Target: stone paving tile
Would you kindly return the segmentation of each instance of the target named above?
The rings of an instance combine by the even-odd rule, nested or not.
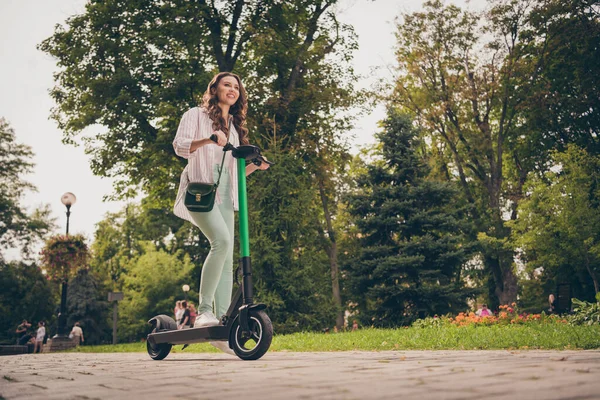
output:
[[[393,351],[395,352],[269,353],[259,361],[245,362],[225,354],[175,353],[160,362],[151,360],[145,353],[93,354],[75,353],[24,355],[0,357],[0,398],[11,399],[171,399],[210,399],[233,396],[249,399],[445,399],[544,399],[600,399],[600,351]]]

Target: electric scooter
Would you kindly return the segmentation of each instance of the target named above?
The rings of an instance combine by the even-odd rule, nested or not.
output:
[[[166,315],[158,315],[147,321],[152,327],[152,331],[147,337],[147,352],[153,360],[162,360],[168,355],[173,345],[182,344],[186,347],[190,344],[211,341],[227,341],[229,346],[240,359],[247,360],[256,360],[262,357],[268,350],[271,344],[273,333],[272,323],[265,310],[267,305],[259,303],[253,303],[253,290],[249,240],[246,180],[246,160],[258,165],[264,162],[274,164],[263,158],[258,147],[250,145],[243,145],[236,147],[227,142],[222,151],[231,151],[233,157],[237,159],[239,215],[240,264],[242,272],[242,282],[240,287],[234,295],[230,306],[226,314],[221,317],[220,325],[178,330],[176,320]],[[212,135],[210,139],[216,142],[216,136]]]

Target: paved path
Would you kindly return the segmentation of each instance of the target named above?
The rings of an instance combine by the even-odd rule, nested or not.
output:
[[[0,399],[187,399],[470,399],[600,399],[600,351],[391,351],[393,352],[269,353],[260,360],[249,363],[224,354],[172,353],[164,361],[153,361],[144,353],[123,353],[101,354],[65,353],[7,356],[0,358]]]

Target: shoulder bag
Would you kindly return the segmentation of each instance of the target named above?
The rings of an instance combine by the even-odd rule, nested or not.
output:
[[[217,191],[223,167],[226,152],[223,150],[223,156],[219,172],[219,175],[216,183],[189,182],[185,193],[184,204],[190,212],[209,212],[213,209]],[[230,129],[228,129],[227,141],[229,141],[229,137]]]

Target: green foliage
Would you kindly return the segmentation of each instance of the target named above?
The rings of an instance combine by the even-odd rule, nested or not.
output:
[[[198,229],[190,224],[178,219],[174,234],[169,234],[169,223],[164,220],[171,219],[172,213],[170,209],[166,210],[149,209],[142,205],[130,203],[117,213],[108,213],[103,220],[97,224],[94,241],[91,247],[94,255],[90,263],[91,268],[107,287],[120,290],[121,277],[128,274],[127,265],[130,260],[142,254],[144,249],[143,242],[151,242],[157,249],[161,249],[171,254],[178,254],[181,260],[185,255],[189,255],[195,266],[188,282],[199,282],[200,273],[203,260],[206,256],[210,247],[206,239]]]
[[[216,66],[206,50],[208,46],[208,27],[198,21],[205,5],[178,0],[163,2],[122,2],[113,0],[103,2],[92,2],[87,5],[85,13],[69,18],[64,25],[59,25],[52,36],[40,44],[39,48],[57,59],[60,70],[56,77],[57,85],[50,93],[58,105],[52,115],[65,135],[65,142],[74,143],[82,130],[91,125],[97,124],[107,128],[103,133],[96,133],[84,139],[86,150],[92,157],[91,167],[94,174],[116,178],[116,195],[132,194],[133,187],[140,185],[148,192],[157,191],[161,193],[156,200],[174,198],[174,188],[169,184],[182,168],[183,162],[175,158],[171,144],[178,117],[187,109],[196,105],[196,98],[204,89]]]
[[[108,323],[108,317],[109,309],[106,297],[107,292],[89,269],[80,269],[69,283],[67,298],[67,314],[68,318],[67,327],[69,328],[73,326],[75,322],[79,322],[83,330],[86,344],[99,344],[108,341],[112,330],[112,324]]]
[[[126,265],[128,272],[123,278],[122,288],[124,295],[124,300],[119,303],[119,311],[118,332],[120,341],[135,341],[144,337],[148,332],[148,320],[155,315],[162,314],[172,315],[176,299],[181,296],[181,284],[188,283],[187,279],[193,266],[187,256],[181,261],[177,254],[173,255],[157,249],[152,243],[142,243],[143,250],[142,254],[130,260]]]
[[[342,301],[339,288],[338,253],[337,237],[334,226],[339,204],[339,190],[345,174],[345,165],[349,161],[348,144],[345,134],[354,119],[346,112],[361,102],[360,93],[354,89],[355,75],[349,64],[357,40],[351,27],[340,23],[332,9],[337,0],[323,1],[293,1],[273,3],[267,14],[266,21],[259,37],[249,43],[248,51],[252,56],[240,67],[250,92],[249,125],[252,135],[251,140],[267,150],[267,155],[289,153],[290,157],[284,166],[300,173],[301,184],[296,186],[296,193],[301,189],[308,193],[300,195],[305,201],[298,206],[310,217],[306,218],[294,211],[279,221],[286,225],[299,227],[299,231],[309,231],[311,239],[293,235],[300,240],[282,248],[288,252],[283,258],[289,260],[297,259],[300,248],[303,258],[301,265],[318,280],[327,279],[322,284],[310,285],[300,290],[319,298],[315,305],[307,296],[298,296],[298,301],[307,303],[297,308],[303,310],[318,307],[320,316],[313,320],[298,324],[297,316],[286,317],[285,329],[297,329],[318,324],[329,326],[321,317],[331,311],[329,298],[333,297],[337,325],[341,328],[343,321]],[[287,187],[273,186],[275,198],[289,194]],[[329,273],[324,271],[325,264],[308,265],[307,262],[328,263]],[[261,202],[250,193],[250,203]],[[286,262],[281,267],[286,268],[294,264]],[[287,296],[287,292],[279,292],[279,296]],[[264,183],[272,174],[265,174]]]
[[[431,328],[439,328],[443,326],[450,326],[448,319],[443,317],[442,318],[435,316],[437,317],[429,317],[418,319],[411,324],[411,327],[416,328],[424,328],[422,329]]]
[[[564,153],[554,152],[550,161],[556,167],[541,178],[536,175],[530,175],[526,185],[528,196],[520,205],[518,219],[514,222],[515,242],[522,250],[522,257],[526,264],[525,272],[527,279],[536,281],[546,289],[545,298],[553,291],[557,284],[566,282],[572,284],[573,296],[587,300],[592,300],[599,289],[598,278],[600,271],[600,238],[597,227],[600,226],[600,158],[574,146],[568,146]]]
[[[335,312],[331,296],[331,283],[326,255],[322,252],[318,230],[318,212],[315,206],[314,192],[310,190],[312,183],[310,174],[304,169],[301,161],[293,154],[276,154],[269,158],[277,163],[265,173],[256,172],[249,179],[249,193],[256,200],[249,203],[251,248],[256,298],[269,305],[269,315],[273,322],[274,330],[280,333],[296,331],[302,329],[318,330],[331,325]]]
[[[45,321],[47,325],[46,329],[50,329],[49,323],[53,322],[55,310],[57,304],[55,290],[41,270],[37,265],[21,262],[12,262],[6,263],[0,260],[0,307],[0,343],[7,344],[15,344],[16,336],[15,331],[18,325],[25,319],[32,323],[31,333],[33,334],[38,321]]]
[[[466,308],[466,298],[473,295],[473,291],[465,287],[461,275],[463,266],[472,254],[473,246],[464,233],[467,227],[465,210],[461,205],[457,191],[452,184],[427,180],[428,167],[420,152],[422,144],[409,118],[390,109],[382,131],[377,136],[381,143],[381,160],[367,166],[366,173],[357,176],[357,191],[348,197],[349,213],[353,216],[360,235],[360,255],[347,266],[350,300],[357,304],[358,318],[365,324],[379,326],[395,326],[408,324],[420,316],[436,314],[440,315]]]
[[[572,299],[573,307],[573,314],[569,315],[568,319],[571,324],[578,325],[600,325],[600,292],[596,296],[596,303],[591,303],[584,301],[579,300],[575,298]]]
[[[600,98],[596,95],[600,90],[600,56],[597,50],[600,45],[600,21],[596,2],[588,0],[552,0],[548,1],[535,1],[528,17],[529,25],[523,33],[523,43],[519,51],[523,53],[523,62],[517,73],[532,77],[533,86],[521,88],[523,100],[521,110],[525,118],[522,130],[528,137],[524,140],[518,141],[523,153],[536,160],[536,169],[544,173],[549,165],[545,163],[551,155],[552,150],[564,151],[569,144],[574,144],[595,155],[600,154],[600,146],[593,133],[600,131],[600,116],[596,110],[600,109]]]
[[[90,255],[84,235],[79,234],[77,235],[57,235],[49,238],[41,252],[41,263],[49,279],[61,282],[66,281],[75,276],[80,268],[87,268]]]
[[[564,151],[569,144],[577,144],[595,155],[600,151],[595,135],[599,128],[597,92],[600,61],[597,51],[600,35],[597,6],[588,0],[538,1],[515,0],[496,2],[484,13],[474,13],[434,0],[424,3],[422,11],[403,15],[398,28],[398,76],[392,99],[397,106],[414,114],[430,144],[429,151],[433,156],[433,173],[446,179],[458,181],[467,200],[476,207],[473,217],[479,238],[490,239],[481,242],[490,304],[507,303],[516,300],[517,283],[513,265],[514,249],[510,247],[510,226],[504,222],[508,216],[515,220],[520,201],[526,196],[525,181],[530,173],[542,175],[552,167],[552,150]],[[530,277],[522,294],[531,291],[531,296],[541,291]],[[538,298],[531,298],[531,308],[541,305]]]
[[[25,193],[36,190],[34,186],[23,180],[22,176],[32,171],[34,164],[32,160],[34,155],[30,147],[16,142],[15,132],[4,118],[0,118],[0,260],[2,260],[4,250],[14,248],[21,248],[23,256],[30,258],[32,247],[53,228],[53,223],[49,216],[49,209],[47,205],[39,208],[30,213],[21,206],[20,202]]]

